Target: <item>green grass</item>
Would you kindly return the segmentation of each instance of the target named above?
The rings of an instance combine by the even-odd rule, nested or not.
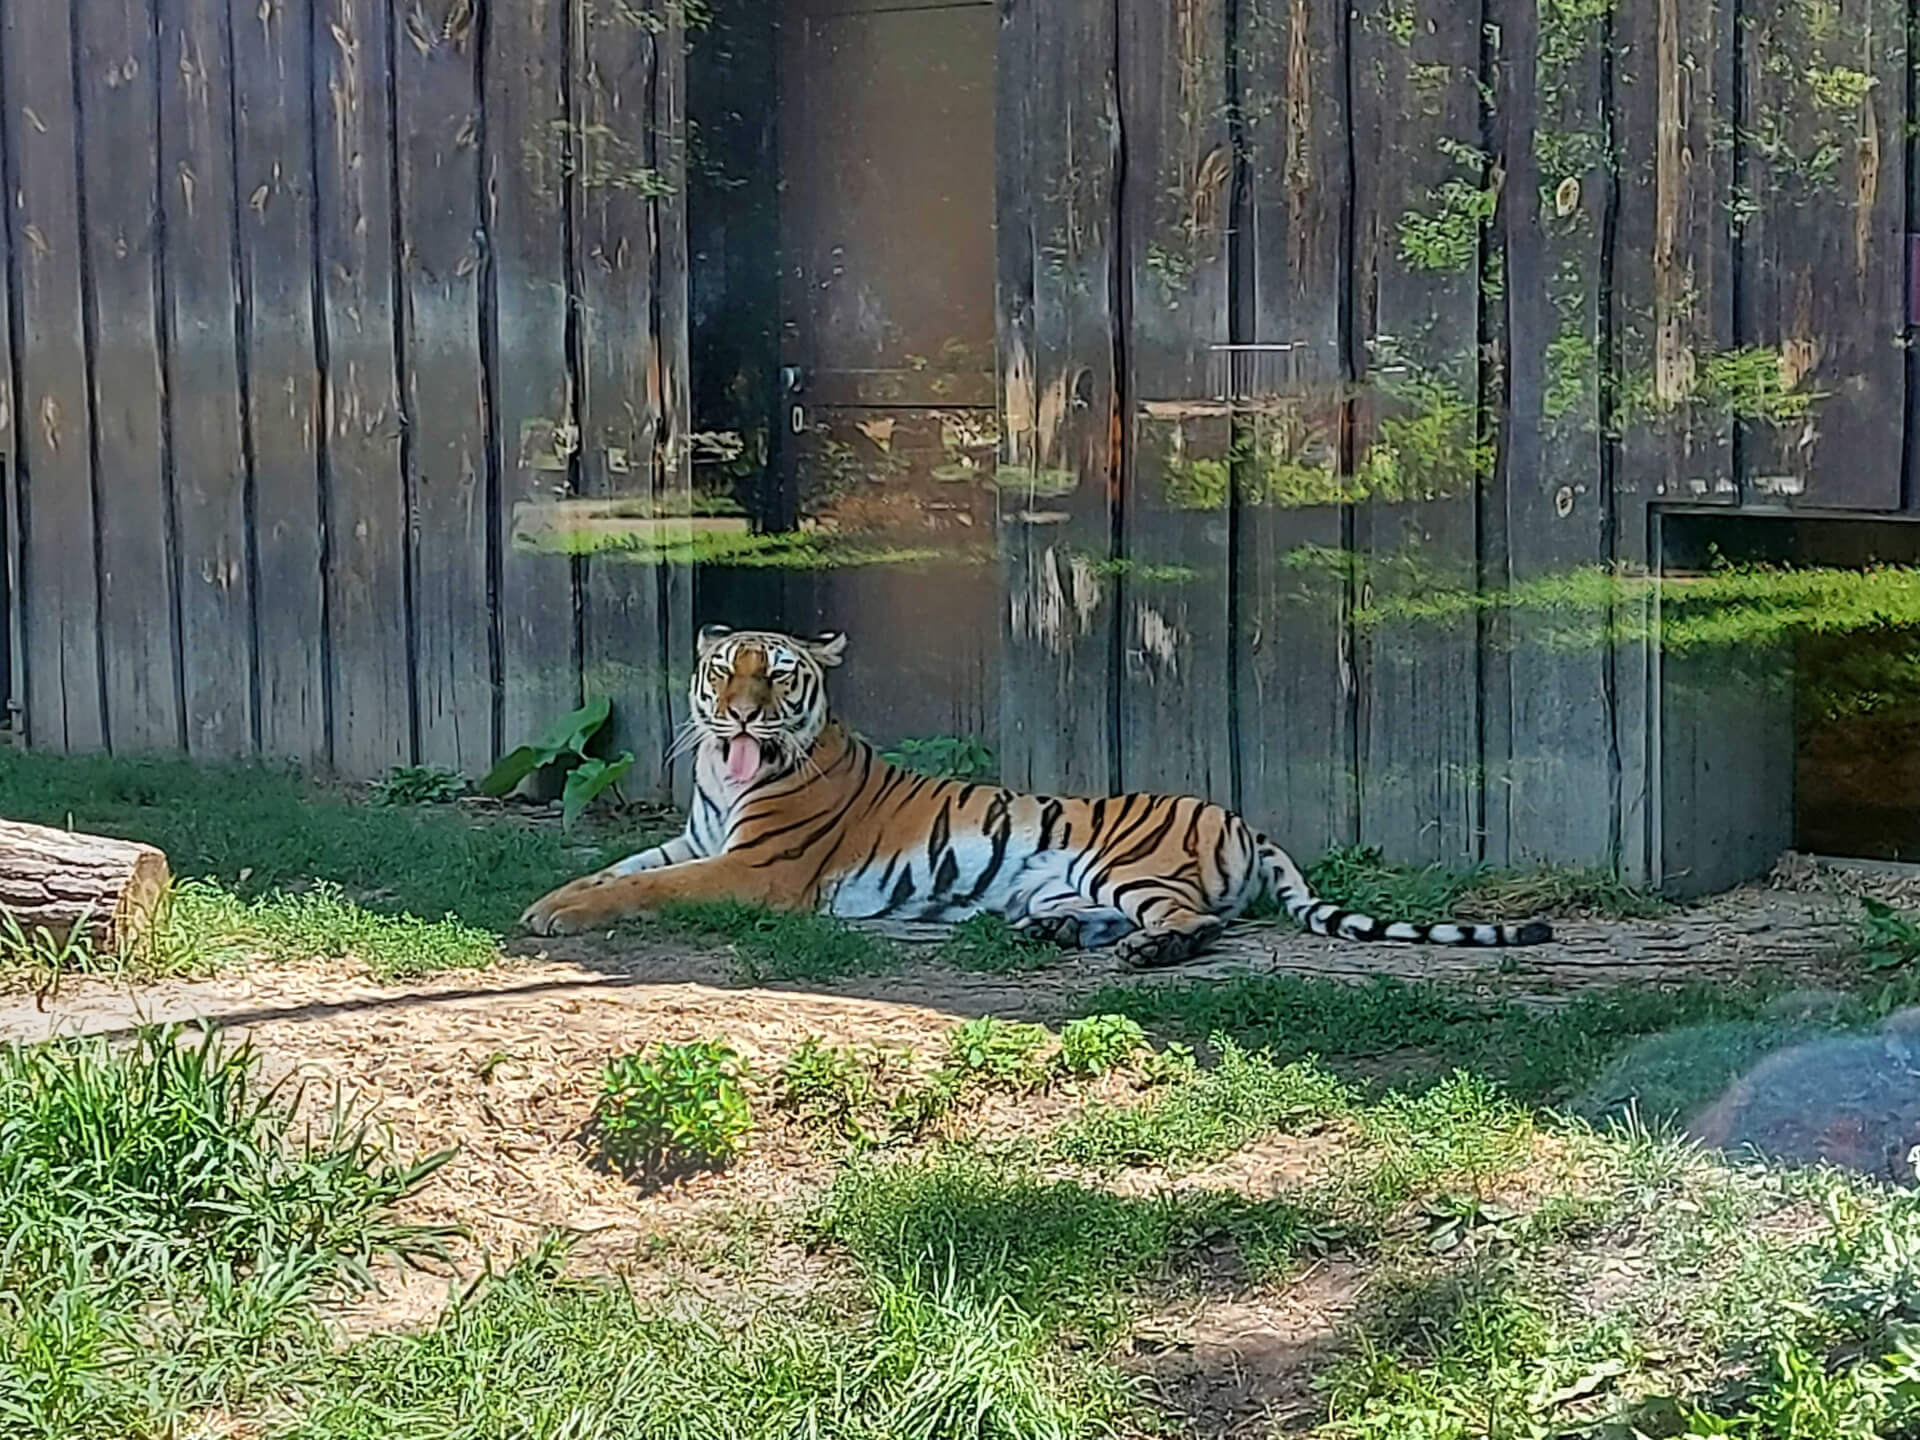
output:
[[[856,1290],[805,1301],[766,1296],[739,1322],[692,1298],[671,1306],[649,1304],[617,1284],[568,1280],[548,1249],[483,1285],[424,1334],[381,1334],[352,1348],[327,1367],[296,1422],[279,1432],[287,1440],[360,1440],[457,1435],[472,1440],[517,1440],[533,1436],[588,1440],[665,1436],[696,1440],[790,1440],[815,1435],[843,1440],[1067,1440],[1110,1435],[1132,1398],[1113,1370],[1061,1350],[1042,1324],[1004,1300],[980,1300],[957,1266],[919,1268]]]
[[[1437,1076],[1461,1067],[1499,1081],[1527,1104],[1555,1104],[1571,1098],[1641,1037],[1708,1022],[1764,1021],[1773,1015],[1785,991],[1784,982],[1757,975],[1744,984],[1701,983],[1670,989],[1619,986],[1583,993],[1565,1005],[1546,1010],[1507,1000],[1480,999],[1454,987],[1383,980],[1357,985],[1291,976],[1254,976],[1229,979],[1106,988],[1078,1002],[1083,1012],[1128,1014],[1153,1032],[1198,1044],[1217,1034],[1285,1061],[1315,1055],[1349,1075],[1373,1077],[1383,1061],[1399,1072]],[[1865,1021],[1873,1008],[1865,1000],[1842,1008],[1833,1023]],[[1776,1027],[1782,1044],[1804,1032],[1784,1019]]]
[[[1126,1106],[1094,1101],[1057,1134],[1052,1145],[1061,1157],[1077,1164],[1099,1167],[1138,1165],[1187,1166],[1222,1159],[1264,1135],[1300,1124],[1323,1122],[1346,1114],[1354,1101],[1350,1088],[1306,1061],[1278,1067],[1263,1055],[1247,1053],[1223,1038],[1217,1064]]]
[[[977,973],[1002,975],[1028,972],[1045,968],[1058,962],[1063,954],[1059,947],[1017,930],[1002,915],[982,914],[956,925],[939,950],[939,957],[956,968]]]
[[[1612,919],[1650,918],[1666,913],[1672,908],[1657,896],[1622,884],[1606,872],[1552,867],[1526,871],[1503,871],[1487,867],[1451,868],[1436,866],[1418,867],[1388,864],[1376,847],[1338,847],[1305,868],[1310,885],[1325,899],[1385,920],[1430,924],[1453,919],[1488,921],[1522,920],[1542,915],[1589,914]]]
[[[177,878],[214,880],[240,898],[251,900],[328,881],[347,899],[376,913],[436,919],[452,912],[473,927],[505,934],[530,901],[550,888],[658,837],[645,832],[602,835],[603,844],[581,844],[550,828],[499,818],[479,819],[454,810],[360,804],[308,781],[289,769],[264,766],[215,767],[168,759],[48,756],[0,749],[0,814],[25,822],[67,827],[151,843],[165,851]]]
[[[0,933],[0,980],[46,988],[57,973],[124,972],[143,978],[204,972],[243,956],[356,959],[387,980],[495,963],[499,943],[527,903],[550,888],[655,838],[642,832],[606,846],[580,846],[551,829],[503,818],[477,819],[453,810],[355,802],[280,767],[209,767],[167,759],[43,756],[0,750],[0,813],[23,821],[93,831],[154,844],[166,852],[177,882],[173,902],[138,955],[102,956],[83,943],[52,945],[43,934]]]
[[[390,1220],[389,1206],[426,1180],[444,1156],[405,1166],[392,1160],[343,1112],[314,1130],[295,1120],[289,1097],[262,1085],[253,1051],[172,1029],[144,1029],[126,1046],[92,1038],[0,1050],[0,1292],[0,1433],[75,1438],[166,1434],[187,1415],[251,1389],[275,1363],[321,1342],[313,1309],[316,1299],[365,1287],[378,1256],[432,1254],[440,1237]]]
[[[819,982],[895,971],[904,961],[899,950],[885,940],[829,916],[773,910],[736,902],[674,904],[643,926],[707,943],[718,943],[733,947],[736,977],[746,983],[765,984]]]
[[[962,1293],[978,1305],[1006,1304],[1085,1345],[1109,1343],[1153,1288],[1202,1283],[1196,1267],[1203,1256],[1217,1262],[1222,1249],[1232,1254],[1234,1278],[1273,1277],[1304,1248],[1322,1245],[1334,1231],[1328,1219],[1284,1200],[1256,1201],[1229,1191],[1204,1191],[1131,1198],[1067,1180],[1049,1180],[1013,1161],[958,1150],[926,1158],[859,1164],[843,1173],[811,1225],[816,1238],[842,1251],[876,1282],[907,1285],[953,1276]]]

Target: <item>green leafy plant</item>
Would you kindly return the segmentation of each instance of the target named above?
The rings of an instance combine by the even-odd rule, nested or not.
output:
[[[501,758],[478,786],[480,793],[498,798],[506,796],[532,775],[549,768],[565,771],[562,795],[563,825],[570,829],[595,799],[616,786],[633,769],[635,758],[630,750],[611,760],[588,754],[588,743],[603,729],[611,710],[610,701],[601,696],[563,718],[533,743],[519,746]]]
[[[949,736],[903,738],[895,748],[883,752],[883,758],[894,765],[938,778],[980,782],[992,780],[997,777],[997,758],[991,748],[971,737]]]
[[[443,803],[457,798],[466,791],[467,781],[458,771],[443,767],[424,765],[396,766],[383,778],[369,788],[375,804],[387,806],[399,806]]]
[[[1888,970],[1906,967],[1920,956],[1920,924],[1882,901],[1868,897],[1862,900],[1863,916],[1860,927],[1860,939],[1864,962],[1869,970]]]
[[[945,1067],[966,1083],[980,1084],[984,1088],[1020,1094],[1041,1088],[1046,1083],[1046,1069],[1040,1058],[1051,1037],[1045,1027],[1037,1024],[1005,1021],[990,1016],[964,1022],[949,1032]]]
[[[1070,1075],[1087,1078],[1097,1077],[1125,1066],[1147,1045],[1144,1030],[1134,1019],[1123,1015],[1104,1014],[1084,1017],[1070,1022],[1061,1030],[1058,1063]]]
[[[604,1157],[618,1170],[660,1178],[694,1169],[723,1167],[743,1150],[752,1128],[751,1108],[745,1090],[746,1068],[737,1053],[721,1042],[693,1042],[677,1045],[661,1044],[642,1054],[618,1057],[605,1067],[595,1121]]]
[[[875,1139],[872,1129],[861,1122],[861,1114],[877,1102],[877,1063],[850,1048],[834,1046],[815,1036],[808,1036],[779,1071],[776,1104],[808,1123],[833,1127],[856,1141]]]

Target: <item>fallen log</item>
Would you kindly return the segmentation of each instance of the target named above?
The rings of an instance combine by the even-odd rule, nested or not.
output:
[[[0,820],[0,915],[9,916],[30,939],[43,929],[63,944],[84,918],[90,943],[102,953],[124,954],[136,947],[150,925],[158,902],[170,883],[167,857],[155,847],[128,841]]]

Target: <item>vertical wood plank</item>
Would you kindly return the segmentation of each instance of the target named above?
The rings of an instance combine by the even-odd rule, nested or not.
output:
[[[1341,300],[1348,283],[1347,224],[1351,205],[1344,7],[1332,0],[1241,0],[1236,42],[1248,175],[1235,303],[1247,317],[1240,330],[1249,344],[1289,348],[1248,352],[1229,387],[1241,410],[1237,463],[1240,524],[1234,563],[1240,660],[1235,728],[1244,809],[1286,847],[1307,858],[1354,838],[1353,689],[1343,556],[1346,534],[1343,428],[1347,385]]]
[[[91,292],[89,327],[101,580],[101,625],[109,738],[116,751],[176,749],[185,741],[180,686],[174,541],[176,533],[160,335],[156,269],[160,252],[155,38],[146,0],[102,0],[78,6],[84,235]]]
[[[233,12],[235,173],[239,200],[241,367],[247,379],[243,436],[254,474],[253,527],[259,674],[259,744],[263,753],[323,766],[331,761],[330,622],[325,585],[329,535],[325,485],[329,438],[323,422],[321,356],[325,338],[318,323],[317,225],[314,162],[316,97],[312,82],[312,0],[262,0],[258,6]]]
[[[663,509],[677,538],[691,542],[690,518],[693,504],[690,305],[691,263],[689,229],[687,54],[689,45],[701,42],[688,32],[684,6],[668,5],[660,38],[652,165],[665,178],[665,191],[654,196],[654,260],[659,319],[658,356],[662,410],[657,469]],[[691,561],[668,566],[664,575],[662,660],[666,690],[665,732],[661,739],[663,757],[677,728],[688,719],[688,694],[696,648],[694,567]],[[661,781],[672,802],[685,807],[692,797],[693,758],[686,755]]]
[[[1839,0],[1812,6],[1793,0],[1753,0],[1745,9],[1743,179],[1751,204],[1740,244],[1742,342],[1775,351],[1776,372],[1748,375],[1741,453],[1741,483],[1748,502],[1889,510],[1901,504],[1906,388],[1903,344],[1906,297],[1907,10],[1898,0]]]
[[[1000,542],[1006,568],[1007,632],[1002,669],[1000,728],[1003,779],[1029,789],[1103,793],[1119,783],[1118,741],[1113,724],[1117,612],[1111,550],[1120,479],[1116,350],[1118,85],[1113,7],[1013,0],[1002,8],[998,111],[1000,269],[997,322],[1002,419],[1002,454],[997,476]]]
[[[53,750],[88,751],[106,745],[104,678],[101,668],[94,484],[89,443],[91,425],[81,286],[82,269],[71,35],[66,7],[10,4],[0,14],[4,30],[5,86],[17,279],[21,411],[20,486],[23,513],[21,583],[26,605],[25,652],[29,739],[34,745]]]
[[[400,249],[403,279],[402,329],[413,502],[412,600],[417,614],[415,669],[421,761],[473,775],[483,773],[500,750],[493,730],[495,650],[488,547],[496,541],[496,452],[490,427],[480,335],[484,236],[480,206],[480,106],[475,8],[465,0],[395,0],[398,20],[394,54]]]
[[[1124,215],[1131,293],[1128,395],[1133,440],[1124,499],[1124,569],[1120,583],[1124,664],[1120,714],[1122,780],[1126,788],[1167,790],[1233,801],[1230,575],[1231,418],[1216,396],[1214,347],[1230,342],[1228,236],[1234,167],[1227,113],[1228,11],[1224,0],[1129,0],[1121,5],[1121,111],[1128,139]]]
[[[1354,15],[1355,323],[1371,421],[1356,473],[1367,500],[1356,515],[1359,578],[1355,615],[1359,666],[1360,839],[1399,861],[1463,863],[1479,857],[1482,789],[1477,624],[1477,492],[1490,462],[1479,431],[1479,270],[1490,201],[1479,113],[1479,24],[1467,22],[1454,0],[1362,0]]]
[[[1500,204],[1504,245],[1507,366],[1496,493],[1504,506],[1506,614],[1503,653],[1487,660],[1506,667],[1506,724],[1487,727],[1507,737],[1501,783],[1487,797],[1487,854],[1505,865],[1612,865],[1618,818],[1614,809],[1618,754],[1612,729],[1614,669],[1608,630],[1610,566],[1611,396],[1604,391],[1612,340],[1607,311],[1611,188],[1606,14],[1595,9],[1536,6],[1525,0],[1503,12],[1499,104],[1506,181]]]
[[[568,349],[569,271],[565,128],[568,122],[565,80],[568,0],[531,0],[479,13],[486,32],[485,158],[492,289],[489,385],[501,448],[502,526],[499,591],[502,655],[502,747],[524,743],[581,702],[574,564],[567,555],[540,550],[527,538],[570,492],[570,445],[562,438],[578,434],[574,378]]]
[[[1619,177],[1612,293],[1616,378],[1613,554],[1619,575],[1613,604],[1615,727],[1620,756],[1620,835],[1616,865],[1625,879],[1648,884],[1658,873],[1650,835],[1657,778],[1651,749],[1654,601],[1646,576],[1652,568],[1650,507],[1661,500],[1732,505],[1739,498],[1733,455],[1734,415],[1743,402],[1723,382],[1742,365],[1734,334],[1733,153],[1727,139],[1735,111],[1735,6],[1732,0],[1660,0],[1615,9],[1614,143]]]
[[[251,480],[245,452],[236,319],[239,309],[231,43],[226,0],[164,0],[160,29],[161,198],[167,236],[167,393],[172,423],[174,494],[178,523],[181,642],[187,749],[196,756],[234,757],[255,747],[258,680],[249,518]]]
[[[672,455],[656,261],[662,220],[655,191],[682,181],[672,170],[672,139],[656,133],[674,110],[666,95],[678,71],[662,66],[667,7],[643,10],[582,0],[574,29],[573,79],[574,117],[569,126],[576,212],[576,272],[579,289],[580,483],[584,497],[624,500],[635,516],[674,519],[669,474],[681,464]],[[633,790],[663,798],[669,789],[663,762],[671,736],[665,652],[668,622],[665,561],[604,551],[587,560],[583,657],[586,692],[611,696],[619,716],[612,742],[636,754]]]
[[[17,286],[10,163],[6,143],[10,109],[4,96],[4,70],[0,68],[0,468],[0,551],[0,647],[0,689],[0,721],[17,741],[25,738],[25,700],[24,595],[21,578],[22,507],[19,480],[19,430],[15,421],[17,334],[14,298]]]
[[[414,758],[416,719],[410,662],[412,614],[408,570],[409,526],[402,440],[406,420],[397,373],[394,302],[393,142],[387,16],[385,0],[316,0],[319,262],[325,311],[329,596],[333,705],[333,763],[348,777],[372,777]]]

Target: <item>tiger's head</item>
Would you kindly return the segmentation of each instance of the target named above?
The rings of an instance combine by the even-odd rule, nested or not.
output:
[[[690,689],[692,727],[702,744],[722,749],[729,778],[740,786],[793,769],[810,750],[828,722],[825,670],[840,664],[847,644],[845,635],[833,634],[810,640],[772,631],[737,631],[709,625],[700,631],[697,661]]]

